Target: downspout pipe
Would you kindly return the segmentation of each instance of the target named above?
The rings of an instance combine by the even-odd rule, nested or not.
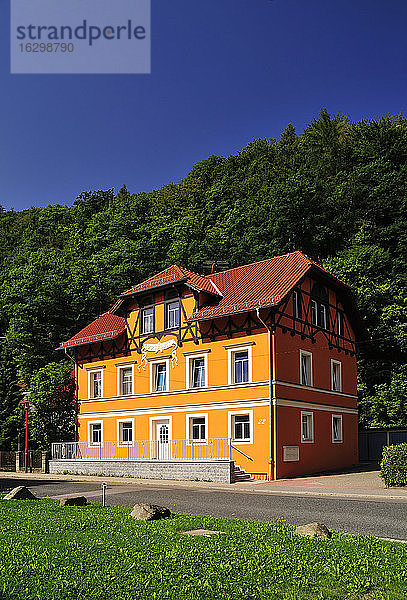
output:
[[[275,351],[275,331],[270,329],[261,317],[259,308],[256,308],[256,314],[258,319],[264,326],[268,332],[269,352],[269,422],[270,426],[269,445],[269,465],[268,478],[269,480],[276,479],[276,425],[275,386],[274,382],[276,378]]]

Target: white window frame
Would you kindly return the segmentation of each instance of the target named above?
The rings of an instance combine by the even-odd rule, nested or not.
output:
[[[135,419],[133,418],[123,418],[117,420],[117,441],[118,447],[134,447],[135,439]],[[132,424],[132,438],[133,438],[131,442],[124,442],[121,438],[120,432],[121,426],[121,424],[130,422],[133,423]]]
[[[338,414],[332,414],[331,421],[331,429],[332,443],[343,443],[343,416]],[[340,427],[340,439],[334,439],[334,418],[339,419]]]
[[[208,352],[203,353],[197,352],[186,355],[186,385],[187,389],[191,389],[195,390],[204,389],[208,387]],[[193,380],[192,373],[193,360],[197,358],[204,358],[204,386],[198,387],[194,387],[192,384]]]
[[[318,303],[318,321],[323,321],[323,323],[319,323],[319,327],[323,329],[328,329],[328,307],[323,302],[319,302],[321,303]],[[323,319],[320,318],[322,313]]]
[[[293,317],[297,319],[301,319],[302,313],[302,309],[300,292],[296,290],[293,293]]]
[[[301,420],[300,424],[301,432],[301,442],[304,443],[314,443],[314,414],[313,412],[305,411],[301,411]],[[304,416],[308,417],[310,418],[309,427],[310,433],[310,437],[307,439],[304,438],[303,435],[302,421]]]
[[[342,363],[339,361],[332,359],[331,360],[331,390],[335,392],[342,392]],[[333,377],[334,373],[334,365],[338,366],[339,368],[339,374],[338,389],[334,389],[334,383],[333,385],[334,379]]]
[[[134,395],[135,391],[134,365],[134,363],[131,363],[127,364],[117,365],[117,396],[124,397],[130,396]],[[121,379],[122,375],[122,371],[126,369],[131,369],[132,373],[132,393],[130,394],[123,394],[122,391],[122,383]]]
[[[93,421],[88,421],[88,447],[103,447],[103,421],[101,420],[91,420]],[[97,425],[95,424],[100,424],[101,426],[101,442],[99,443],[93,442],[93,437],[92,433],[93,425]]]
[[[237,345],[227,349],[228,353],[228,385],[245,385],[252,382],[252,345],[241,344],[243,345]],[[243,351],[248,351],[248,382],[235,383],[234,378],[234,355]]]
[[[299,378],[300,384],[306,387],[313,387],[313,366],[312,353],[308,351],[302,350],[300,350],[299,358],[300,356],[299,365]],[[310,376],[310,381],[308,384],[304,384],[302,380],[302,356],[306,356],[310,358],[310,368],[309,372]]]
[[[140,309],[141,312],[140,317],[140,334],[143,335],[147,335],[151,333],[154,333],[155,329],[155,305],[150,305],[152,306],[147,306]],[[144,311],[146,311],[147,310],[152,310],[152,329],[148,331],[144,331]]]
[[[318,327],[318,302],[314,299],[311,298],[310,303],[311,304],[310,309],[311,323],[314,327]]]
[[[170,299],[165,302],[165,313],[164,317],[165,323],[165,330],[171,330],[178,329],[181,325],[181,300],[177,297]],[[170,328],[169,319],[169,306],[172,304],[177,304],[178,306],[178,324],[171,327]]]
[[[345,324],[345,319],[344,314],[342,310],[338,309],[337,312],[337,327],[338,335],[342,337],[344,336]]]
[[[232,442],[233,444],[246,445],[253,444],[253,434],[254,436],[253,427],[253,410],[242,410],[238,411],[228,411],[228,437]],[[249,415],[250,433],[250,439],[246,440],[234,440],[234,424],[233,417],[238,415]]]
[[[94,367],[96,368],[88,369],[88,399],[91,400],[95,400],[102,399],[104,396],[104,379],[103,375],[104,367]],[[93,396],[93,375],[98,372],[102,373],[101,374],[101,395],[96,397]]]
[[[170,371],[169,367],[170,359],[168,358],[159,358],[155,359],[149,360],[150,366],[150,392],[160,394],[167,393],[169,390],[169,371]],[[163,364],[166,363],[166,389],[161,391],[155,390],[155,370],[157,364]]]
[[[187,445],[197,444],[204,445],[208,443],[209,436],[208,433],[208,413],[195,413],[191,414],[186,414],[186,435]],[[192,418],[205,418],[205,426],[206,436],[205,440],[196,440],[196,441],[192,439]]]

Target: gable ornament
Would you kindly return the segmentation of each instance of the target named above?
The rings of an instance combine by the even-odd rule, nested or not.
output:
[[[145,370],[147,363],[147,352],[152,352],[156,354],[172,348],[171,355],[171,364],[173,368],[178,364],[177,351],[178,343],[175,339],[164,342],[150,343],[144,343],[141,352],[142,355],[140,364],[138,367],[139,373],[141,369]]]

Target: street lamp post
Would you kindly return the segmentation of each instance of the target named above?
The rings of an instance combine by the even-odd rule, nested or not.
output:
[[[23,405],[24,403],[25,413],[25,444],[24,461],[24,465],[25,473],[29,472],[28,471],[28,413],[30,405],[30,402],[28,398],[25,398],[22,402]]]

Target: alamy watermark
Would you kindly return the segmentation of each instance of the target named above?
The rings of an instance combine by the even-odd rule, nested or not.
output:
[[[48,73],[92,74],[96,73],[115,74],[151,73],[151,15],[150,0],[11,0],[11,33],[10,37],[11,63],[11,73],[31,74]]]

